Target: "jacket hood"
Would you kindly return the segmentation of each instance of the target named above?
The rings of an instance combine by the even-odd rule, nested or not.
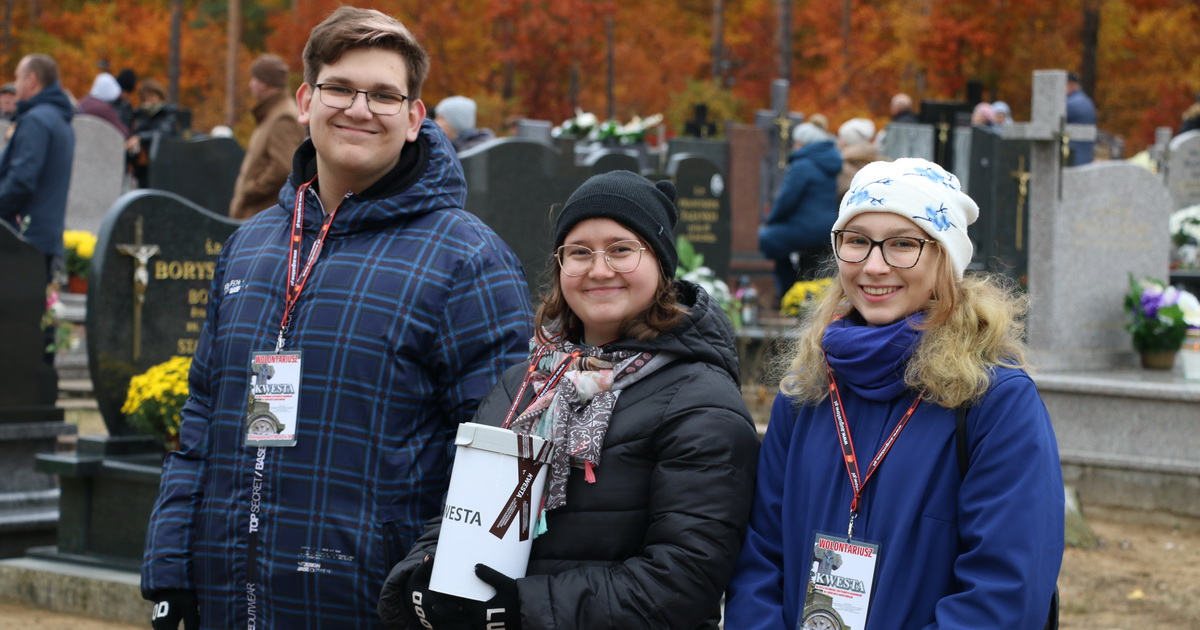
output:
[[[398,164],[386,175],[364,191],[353,194],[344,199],[330,231],[333,236],[350,234],[377,229],[395,221],[414,217],[447,208],[463,208],[466,196],[466,184],[461,165],[449,141],[436,124],[427,118],[422,124],[417,140],[403,146]],[[290,216],[299,186],[317,176],[316,151],[310,136],[300,146],[293,156],[293,171],[279,193],[279,204]],[[323,212],[312,189],[305,204],[305,229],[316,229],[323,220]]]
[[[840,172],[842,167],[842,157],[832,139],[806,145],[791,153],[788,160],[789,164],[799,160],[808,160],[826,175],[832,175]]]
[[[625,339],[612,344],[612,348],[656,352],[666,352],[685,360],[710,364],[728,373],[735,383],[740,384],[739,366],[736,342],[732,325],[715,300],[702,287],[690,282],[678,280],[674,282],[679,290],[682,305],[689,311],[676,327],[652,340],[646,341]]]
[[[37,95],[17,103],[16,117],[19,121],[21,116],[34,107],[41,105],[47,105],[62,116],[64,120],[69,122],[74,114],[74,107],[67,95],[62,89],[60,83],[56,81],[43,89]]]

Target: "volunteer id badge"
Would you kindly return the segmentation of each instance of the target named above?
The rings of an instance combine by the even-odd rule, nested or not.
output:
[[[247,447],[269,446],[276,447],[295,446],[298,426],[298,398],[301,379],[301,351],[287,352],[252,352],[250,370],[251,376],[250,393],[245,421]]]
[[[843,538],[817,532],[813,552],[811,577],[807,590],[803,615],[796,630],[839,630],[843,628],[858,630],[865,628],[871,599],[879,545],[856,540],[851,542]]]

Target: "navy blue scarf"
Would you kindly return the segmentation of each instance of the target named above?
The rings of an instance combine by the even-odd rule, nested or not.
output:
[[[924,313],[918,313],[887,326],[877,327],[866,326],[854,313],[827,325],[823,338],[823,345],[827,360],[840,386],[846,386],[865,399],[876,401],[889,401],[903,394],[909,387],[903,382],[906,365],[923,333],[912,327],[924,320]]]

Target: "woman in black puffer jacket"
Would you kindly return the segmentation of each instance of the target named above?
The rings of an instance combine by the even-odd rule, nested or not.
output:
[[[378,609],[389,628],[464,628],[473,630],[678,629],[717,628],[720,618],[720,599],[741,545],[753,491],[759,441],[738,387],[738,362],[731,326],[713,299],[695,284],[672,281],[678,260],[671,233],[677,218],[674,187],[666,181],[656,185],[631,172],[615,172],[590,178],[567,201],[556,226],[556,275],[539,309],[531,363],[511,367],[480,408],[474,421],[499,426],[514,409],[513,430],[554,439],[556,446],[541,516],[526,577],[514,580],[479,564],[476,574],[498,590],[489,602],[476,602],[428,591],[429,570],[436,547],[441,519],[434,519],[405,559],[390,572]],[[558,379],[552,377],[565,362],[570,366]],[[524,395],[513,402],[528,377]]]

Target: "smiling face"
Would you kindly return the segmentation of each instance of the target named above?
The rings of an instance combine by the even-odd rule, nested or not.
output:
[[[297,92],[299,122],[310,126],[310,134],[317,152],[318,171],[324,181],[335,180],[349,190],[360,192],[387,174],[398,162],[403,143],[416,141],[426,109],[420,100],[406,100],[399,114],[387,116],[374,114],[368,108],[365,94],[357,94],[350,109],[339,109],[325,105],[320,99],[320,91],[311,84],[305,82]],[[316,83],[335,83],[361,90],[378,90],[408,94],[406,62],[398,52],[380,48],[354,48],[346,51],[336,62],[321,67]]]
[[[618,339],[621,323],[644,311],[653,301],[661,279],[659,262],[652,249],[648,248],[641,252],[641,261],[635,270],[625,273],[614,272],[604,260],[603,254],[597,254],[589,271],[577,277],[568,276],[559,268],[558,277],[562,293],[569,307],[583,325],[583,343],[596,346]],[[567,245],[578,245],[598,252],[617,241],[636,240],[646,247],[636,233],[617,222],[606,218],[592,218],[580,222],[568,232],[563,242]]]
[[[936,242],[928,242],[925,246],[916,265],[908,269],[893,268],[885,262],[879,247],[873,247],[867,259],[858,263],[848,263],[838,259],[839,277],[843,290],[853,306],[870,326],[881,326],[893,323],[923,309],[932,297],[939,267],[937,262],[942,253]],[[906,236],[928,240],[929,235],[912,221],[893,213],[870,212],[857,215],[843,229],[859,232],[876,241],[895,236]]]

